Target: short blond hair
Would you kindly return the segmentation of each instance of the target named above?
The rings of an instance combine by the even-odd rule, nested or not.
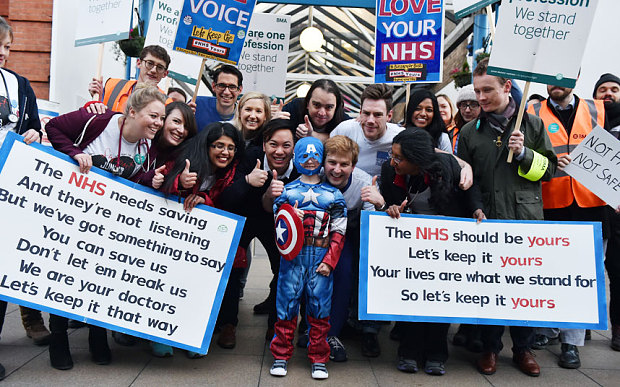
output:
[[[359,153],[359,148],[358,144],[349,138],[343,135],[337,135],[330,138],[325,141],[324,146],[325,155],[332,154],[351,154],[352,163],[353,165],[357,164]]]

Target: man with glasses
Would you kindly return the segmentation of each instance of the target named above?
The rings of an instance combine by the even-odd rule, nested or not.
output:
[[[108,79],[103,87],[101,79],[93,78],[89,85],[88,89],[91,96],[97,95],[104,105],[109,109],[119,112],[123,112],[127,101],[129,97],[134,90],[137,83],[143,83],[148,85],[157,86],[160,81],[168,75],[168,67],[170,63],[170,58],[166,51],[163,47],[156,45],[151,45],[143,48],[139,58],[135,64],[139,72],[137,80],[129,80],[113,78]]]
[[[242,91],[243,75],[237,68],[231,65],[224,64],[215,69],[212,76],[213,81],[212,86],[214,96],[200,96],[196,98],[196,108],[195,115],[199,131],[212,122],[223,121],[232,121],[234,114],[237,100]]]

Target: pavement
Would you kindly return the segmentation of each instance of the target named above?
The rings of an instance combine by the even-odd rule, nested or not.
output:
[[[379,336],[381,356],[372,359],[363,357],[359,341],[354,338],[342,340],[347,349],[349,360],[343,363],[328,362],[329,379],[317,382],[311,378],[310,365],[303,349],[296,348],[288,368],[288,375],[283,378],[273,377],[268,373],[273,360],[264,338],[267,317],[253,315],[252,307],[266,298],[271,275],[267,258],[263,250],[257,249],[240,306],[237,346],[231,350],[222,349],[215,344],[215,334],[207,356],[199,359],[188,359],[182,350],[176,350],[173,357],[160,359],[151,356],[148,343],[142,342],[132,347],[121,347],[108,337],[113,357],[111,365],[99,366],[91,362],[88,350],[87,329],[70,330],[70,345],[75,365],[71,371],[61,371],[51,368],[47,347],[37,347],[25,336],[18,307],[10,303],[0,343],[0,363],[6,367],[6,378],[0,384],[4,386],[184,386],[188,385],[239,386],[303,386],[313,384],[327,386],[442,386],[447,385],[463,387],[470,386],[620,386],[620,353],[609,349],[611,331],[592,331],[592,340],[580,349],[582,367],[576,370],[561,369],[557,364],[560,351],[560,345],[552,345],[544,350],[535,351],[536,359],[541,367],[541,376],[534,378],[522,374],[511,361],[510,339],[506,333],[504,340],[506,347],[500,354],[497,373],[490,376],[480,375],[473,366],[477,356],[459,347],[450,347],[450,357],[446,365],[446,376],[429,376],[420,371],[416,374],[405,374],[396,369],[397,343],[388,338],[390,327],[385,326]],[[457,331],[454,324],[450,331],[450,337]]]

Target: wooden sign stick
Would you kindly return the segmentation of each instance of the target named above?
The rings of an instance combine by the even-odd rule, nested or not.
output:
[[[207,58],[203,58],[201,62],[199,74],[198,75],[196,84],[194,92],[192,99],[193,102],[195,102],[197,97],[198,91],[202,80],[202,76],[204,72],[206,62]]]
[[[99,42],[98,60],[96,74],[96,79],[99,80],[102,78],[102,66],[104,51],[104,42],[100,43]],[[97,93],[93,95],[93,100],[98,101],[100,100],[100,95]],[[103,88],[103,84],[102,82],[102,86]]]
[[[492,42],[494,42],[495,30],[495,21],[493,17],[493,13],[491,5],[487,5],[486,8],[486,12],[488,20],[488,23],[490,27],[491,39]]]
[[[529,93],[530,81],[527,81],[524,88],[522,97],[519,109],[515,126],[513,133],[519,130],[521,125],[523,116],[525,112],[526,101]],[[507,162],[511,164],[513,157],[513,152],[514,151],[510,150],[507,158]]]

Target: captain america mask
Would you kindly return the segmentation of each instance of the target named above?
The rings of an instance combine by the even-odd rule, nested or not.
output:
[[[324,150],[323,145],[320,140],[314,137],[304,137],[297,142],[294,149],[294,154],[293,161],[296,168],[301,174],[308,175],[313,175],[318,174],[321,169],[321,165],[322,163]],[[305,168],[301,165],[311,159],[317,160],[317,167],[311,170]]]

